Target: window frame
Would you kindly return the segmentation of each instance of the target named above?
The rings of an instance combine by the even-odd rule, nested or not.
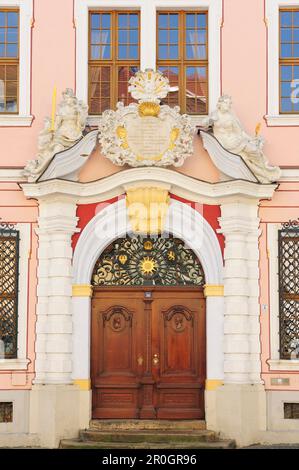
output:
[[[268,32],[268,42],[267,46],[268,54],[268,93],[267,91],[268,98],[267,113],[265,117],[268,126],[299,126],[299,113],[281,113],[280,110],[280,30],[279,13],[280,9],[295,8],[299,8],[299,0],[266,0],[265,9],[265,22]]]
[[[155,27],[157,10],[208,10],[208,36],[209,50],[208,54],[209,68],[208,84],[209,92],[209,114],[216,108],[218,99],[221,94],[221,30],[223,23],[223,7],[222,0],[170,0],[124,0],[80,0],[75,0],[74,9],[74,20],[76,28],[76,94],[78,98],[86,102],[88,101],[88,10],[93,9],[112,10],[110,9],[127,10],[140,10],[140,32],[141,36],[140,45],[140,67],[143,71],[146,68],[156,68],[156,32]],[[195,125],[200,125],[204,119],[204,115],[190,115]],[[99,116],[94,115],[88,117],[87,123],[91,126],[97,126]],[[150,42],[153,46],[151,48],[147,47]]]
[[[7,293],[4,293],[3,298],[0,293],[0,300],[7,299],[14,300],[15,303],[14,308],[14,323],[15,349],[11,355],[4,355],[4,359],[17,359],[18,343],[18,302],[19,280],[19,257],[20,237],[20,233],[13,225],[11,226],[8,224],[0,224],[0,244],[7,239],[13,239],[15,242],[15,248],[14,269],[15,273],[14,280],[14,293],[7,296]]]
[[[92,65],[97,66],[110,66],[110,82],[111,86],[110,101],[110,109],[114,109],[118,99],[118,82],[117,71],[118,67],[125,66],[140,67],[140,12],[139,10],[127,10],[122,9],[116,10],[117,9],[109,10],[89,9],[88,14],[88,104],[90,104],[91,92],[90,68]],[[118,59],[117,49],[118,45],[118,14],[125,14],[138,13],[138,59]],[[105,13],[110,13],[111,17],[111,25],[110,29],[111,35],[111,57],[108,59],[91,59],[91,34],[92,30],[91,25],[91,16],[96,13],[102,14]],[[97,114],[90,114],[93,116]]]
[[[157,70],[161,67],[177,67],[179,70],[178,76],[179,90],[178,104],[180,107],[182,113],[186,113],[186,74],[185,72],[188,66],[199,67],[206,67],[207,97],[206,109],[209,110],[209,14],[208,10],[202,10],[204,9],[197,10],[183,9],[177,10],[173,9],[165,10],[158,9],[156,12],[156,66]],[[191,13],[200,13],[206,13],[207,22],[206,31],[207,35],[206,50],[206,59],[202,60],[196,59],[186,59],[186,52],[185,33],[187,29],[186,26],[186,14]],[[158,26],[159,18],[159,13],[178,14],[178,32],[179,36],[178,41],[178,47],[179,55],[178,59],[159,59],[159,55],[158,51],[159,47],[159,24]],[[189,116],[205,116],[209,113],[202,114],[190,113]]]
[[[19,49],[18,92],[18,113],[0,113],[0,127],[25,127],[30,126],[32,122],[30,94],[31,94],[31,29],[33,25],[33,0],[0,0],[0,9],[6,9],[13,8],[19,10]]]
[[[278,234],[282,227],[281,223],[267,223],[267,251],[269,266],[269,301],[270,323],[270,358],[266,361],[269,365],[270,371],[299,371],[299,360],[293,359],[280,359],[280,329],[279,306],[279,272],[278,251],[279,247],[278,242]]]
[[[29,287],[28,285],[29,261],[31,253],[31,223],[18,223],[13,224],[15,230],[19,231],[19,267],[18,290],[18,318],[17,347],[17,358],[10,358],[0,359],[0,371],[26,370],[31,361],[28,357],[27,338],[28,318],[28,299]]]
[[[298,7],[280,7],[279,10],[279,114],[282,115],[286,115],[290,114],[297,115],[299,118],[299,111],[284,112],[281,107],[282,105],[281,100],[282,102],[281,86],[282,82],[281,71],[281,66],[286,65],[299,66],[299,56],[296,58],[282,58],[281,55],[281,32],[280,13],[283,12],[290,12],[295,11],[299,13],[299,4]]]
[[[0,57],[0,66],[2,65],[7,66],[12,65],[16,65],[17,67],[17,110],[13,112],[1,111],[0,112],[0,118],[2,114],[3,115],[18,115],[19,113],[19,98],[20,92],[19,88],[20,78],[19,72],[20,66],[20,12],[19,8],[15,7],[7,8],[9,7],[3,8],[0,7],[0,13],[3,12],[17,12],[18,14],[18,54],[16,58],[4,57]],[[7,95],[5,94],[4,96],[6,102]]]

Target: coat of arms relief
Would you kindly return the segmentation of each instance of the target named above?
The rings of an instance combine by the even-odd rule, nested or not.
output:
[[[132,103],[126,106],[119,102],[116,111],[110,110],[105,111],[100,119],[99,128],[99,141],[101,145],[103,155],[117,165],[127,164],[133,167],[144,166],[181,166],[187,158],[193,154],[193,139],[195,128],[187,115],[181,115],[178,106],[171,108],[167,105],[161,104],[161,100],[166,97],[170,90],[169,81],[160,72],[148,69],[137,73],[129,80],[129,91],[134,99],[138,100],[138,103]]]

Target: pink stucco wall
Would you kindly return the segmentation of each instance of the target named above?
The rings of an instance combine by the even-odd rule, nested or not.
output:
[[[27,287],[28,291],[27,314],[27,336],[26,341],[27,357],[30,361],[27,371],[15,371],[13,374],[18,376],[17,379],[12,381],[12,372],[8,371],[0,371],[0,389],[26,389],[31,388],[32,380],[34,377],[34,362],[35,356],[34,347],[35,333],[36,311],[36,287],[37,249],[37,237],[34,230],[37,226],[38,208],[36,202],[25,198],[21,189],[14,183],[2,183],[0,185],[0,220],[12,223],[25,223],[30,225],[30,244],[28,262],[28,272]],[[12,385],[12,383],[22,383],[22,385]]]
[[[56,84],[59,100],[62,91],[68,87],[75,88],[75,30],[73,24],[73,0],[34,0],[34,20],[32,30],[32,47],[31,62],[32,68],[31,91],[31,114],[35,117],[31,127],[20,128],[10,127],[0,128],[0,140],[1,144],[0,159],[0,166],[18,167],[23,165],[29,160],[35,157],[37,146],[37,136],[43,125],[44,117],[51,115],[51,106],[53,89]]]

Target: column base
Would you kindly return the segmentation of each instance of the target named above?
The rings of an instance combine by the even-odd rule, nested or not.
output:
[[[223,385],[215,390],[206,390],[205,394],[206,406],[206,417],[207,429],[219,432],[222,438],[235,439],[238,446],[245,446],[250,445],[259,441],[262,432],[266,431],[267,426],[266,417],[267,410],[266,403],[266,393],[263,385],[252,385],[248,384],[236,385]]]
[[[68,438],[78,438],[79,430],[89,426],[91,415],[91,390],[81,390],[79,386],[75,385],[34,385],[30,393],[30,432],[39,436],[40,446],[47,448],[57,448],[61,439]]]

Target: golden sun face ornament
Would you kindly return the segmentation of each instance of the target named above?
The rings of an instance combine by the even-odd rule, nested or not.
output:
[[[144,257],[141,261],[140,263],[140,267],[141,271],[144,275],[152,275],[157,270],[158,266],[156,261],[152,258],[148,257]]]

